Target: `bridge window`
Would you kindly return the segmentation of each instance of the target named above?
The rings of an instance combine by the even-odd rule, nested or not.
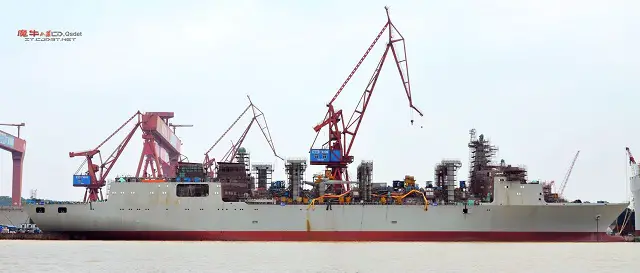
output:
[[[36,209],[36,213],[45,213],[45,208],[43,207],[37,207]]]
[[[209,195],[209,185],[207,184],[178,184],[176,188],[176,195],[179,197],[205,197]]]
[[[58,213],[67,213],[67,208],[65,207],[58,207]]]

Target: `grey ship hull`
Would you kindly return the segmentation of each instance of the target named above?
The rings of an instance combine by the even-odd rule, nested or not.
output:
[[[613,241],[621,239],[605,235],[606,230],[629,203],[603,204],[548,204],[538,199],[539,186],[522,186],[518,193],[506,191],[496,194],[496,202],[467,207],[467,213],[463,213],[464,206],[456,205],[429,206],[426,212],[424,205],[334,204],[329,210],[325,204],[312,207],[305,205],[254,204],[242,202],[223,202],[220,195],[220,183],[209,183],[210,195],[205,197],[178,197],[174,194],[177,183],[114,183],[110,185],[108,201],[83,204],[66,204],[26,205],[30,218],[45,232],[60,233],[84,239],[143,240],[226,240],[249,241]],[[531,200],[525,198],[531,194]]]
[[[11,207],[7,206],[8,207],[0,207],[0,225],[7,225],[20,226],[18,225],[29,223],[28,215],[24,208],[15,207]]]

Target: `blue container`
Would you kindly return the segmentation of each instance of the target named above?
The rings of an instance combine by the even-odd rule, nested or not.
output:
[[[460,188],[465,188],[466,186],[466,182],[464,181],[459,181],[460,185]]]
[[[195,177],[194,180],[194,182],[201,182],[201,178],[199,177]]]
[[[85,187],[91,184],[91,179],[89,175],[74,175],[73,178],[73,186],[76,187]]]
[[[311,149],[310,152],[310,162],[313,163],[321,163],[340,162],[342,158],[342,155],[340,150],[318,149]]]
[[[273,187],[276,188],[284,188],[285,184],[284,186],[284,181],[276,181],[273,183]]]
[[[187,177],[185,177],[184,180],[186,182],[191,182],[191,178]]]

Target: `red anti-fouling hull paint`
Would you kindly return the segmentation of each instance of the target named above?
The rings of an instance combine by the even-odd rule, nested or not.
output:
[[[469,242],[477,241],[494,242],[615,242],[624,241],[622,237],[616,236],[610,236],[604,233],[586,232],[376,232],[340,232],[272,231],[171,231],[102,231],[98,232],[65,232],[72,239],[99,240],[145,240],[168,241],[296,241],[305,241],[378,242]]]

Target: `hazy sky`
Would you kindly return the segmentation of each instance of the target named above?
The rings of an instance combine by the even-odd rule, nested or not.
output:
[[[324,117],[326,105],[385,22],[384,5],[390,5],[392,19],[406,39],[414,102],[426,115],[411,126],[411,116],[397,71],[392,68],[392,58],[383,71],[352,152],[357,161],[374,160],[374,181],[385,183],[411,173],[424,185],[425,180],[433,180],[433,166],[442,159],[458,158],[464,163],[458,179],[467,180],[469,129],[475,128],[500,147],[499,157],[514,165],[527,165],[530,179],[562,181],[576,150],[582,150],[565,193],[569,199],[623,201],[628,197],[625,145],[640,155],[640,129],[638,125],[640,94],[640,1],[512,1],[376,1],[179,1],[147,1],[5,1],[0,9],[0,122],[27,122],[22,134],[27,140],[23,194],[28,197],[30,189],[38,189],[39,198],[81,200],[84,189],[71,187],[72,176],[83,160],[68,157],[68,152],[94,148],[136,111],[176,111],[175,123],[191,124],[195,127],[178,129],[190,161],[201,161],[206,150],[247,106],[247,93],[266,114],[278,153],[285,157],[306,157],[315,135],[312,127]],[[385,46],[380,42],[336,103],[351,114]],[[276,178],[284,179],[283,163],[273,157],[259,130],[255,127],[244,142],[254,162],[276,163]],[[83,34],[73,42],[26,42],[16,35],[19,29],[77,31]],[[138,133],[111,173],[134,174],[143,141]],[[11,161],[9,153],[0,153],[0,195],[10,195]],[[248,123],[249,118],[243,120],[212,154],[219,159]],[[124,132],[102,150],[108,155],[124,136]],[[306,179],[321,169],[311,167]],[[355,179],[355,163],[350,170]]]

